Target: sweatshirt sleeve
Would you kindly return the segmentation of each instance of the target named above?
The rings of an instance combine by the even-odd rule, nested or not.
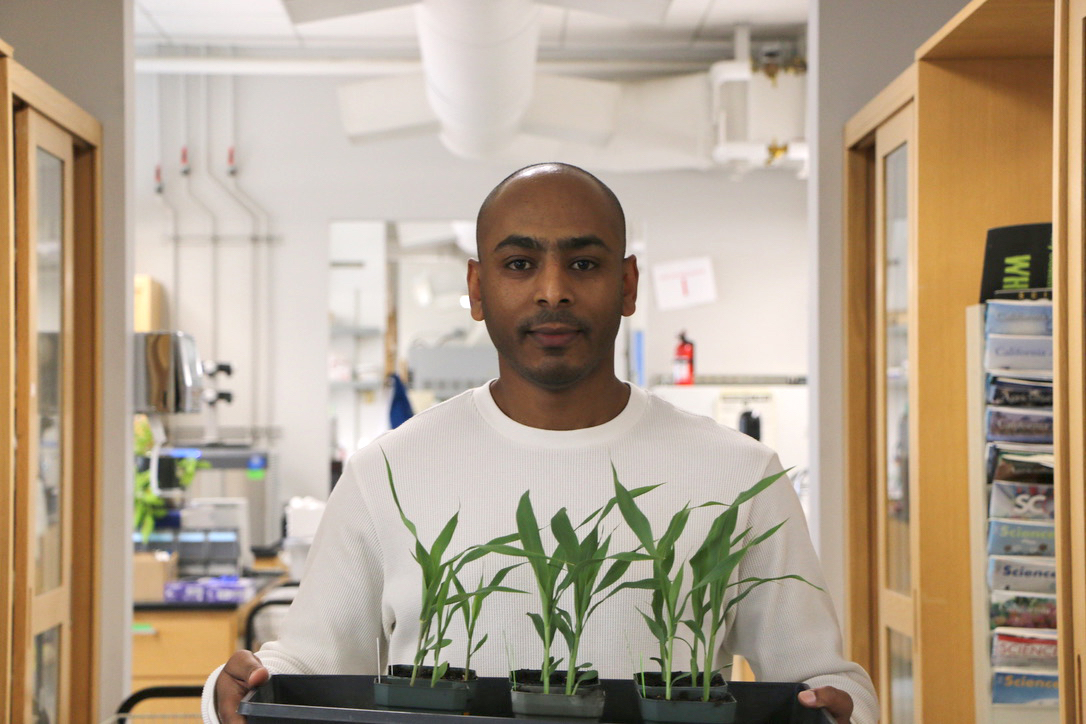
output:
[[[281,626],[279,639],[265,644],[256,655],[271,674],[376,674],[386,654],[387,638],[392,622],[386,627],[383,614],[383,561],[379,538],[365,498],[362,470],[363,455],[355,454],[330,496],[309,554],[298,591]],[[205,724],[219,724],[214,712],[212,691],[221,667],[205,683],[203,714]]]
[[[852,721],[857,724],[874,724],[878,719],[878,704],[870,677],[860,666],[843,658],[840,625],[831,599],[828,594],[820,563],[812,545],[803,511],[788,476],[784,476],[751,501],[747,521],[751,538],[784,521],[784,525],[773,535],[749,550],[733,580],[755,577],[766,578],[797,573],[813,585],[794,580],[767,583],[758,587],[733,609],[726,636],[725,649],[746,658],[759,680],[805,682],[812,688],[827,685],[844,690],[852,697],[854,705]],[[769,476],[783,469],[774,455],[762,475]]]

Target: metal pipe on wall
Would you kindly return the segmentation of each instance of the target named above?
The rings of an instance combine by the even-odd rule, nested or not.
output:
[[[274,327],[271,323],[270,308],[273,267],[272,263],[274,238],[271,232],[271,218],[269,213],[255,200],[241,188],[238,179],[239,169],[236,152],[238,135],[236,76],[230,76],[228,87],[231,136],[228,181],[235,197],[260,219],[262,226],[259,242],[254,244],[253,278],[254,282],[253,309],[253,339],[254,349],[262,351],[257,357],[265,366],[264,389],[267,396],[266,404],[262,408],[266,419],[257,421],[265,435],[270,438],[274,421],[275,370],[273,349],[274,341]]]

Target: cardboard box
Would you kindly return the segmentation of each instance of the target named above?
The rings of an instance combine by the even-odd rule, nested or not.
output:
[[[133,601],[162,601],[166,582],[177,579],[177,554],[160,551],[134,553],[133,570]]]

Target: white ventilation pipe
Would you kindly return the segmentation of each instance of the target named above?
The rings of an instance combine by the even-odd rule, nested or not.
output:
[[[520,122],[532,96],[534,74],[539,38],[538,8],[529,0],[423,0],[416,8],[420,48],[429,101],[442,126],[441,138],[446,147],[457,156],[475,159],[490,157],[505,147],[519,129]]]

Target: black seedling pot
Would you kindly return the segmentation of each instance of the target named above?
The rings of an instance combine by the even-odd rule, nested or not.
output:
[[[606,698],[595,671],[589,674],[589,680],[579,685],[575,694],[568,696],[564,694],[567,672],[563,671],[553,672],[550,678],[550,693],[545,694],[540,670],[519,670],[511,673],[511,702],[514,715],[523,718],[538,718],[561,721],[580,722],[598,721],[602,715]]]
[[[690,724],[732,724],[735,720],[735,710],[737,703],[726,685],[721,687],[713,687],[709,689],[709,701],[702,701],[702,688],[682,687],[685,691],[677,691],[677,687],[671,686],[671,699],[665,699],[662,693],[656,698],[638,697],[637,704],[641,711],[641,720],[647,723]],[[640,696],[642,687],[637,687]]]
[[[464,681],[463,669],[449,668],[443,677],[431,685],[432,667],[420,667],[413,687],[411,683],[411,672],[413,667],[409,665],[395,665],[390,667],[390,674],[373,683],[374,701],[378,708],[414,711],[437,711],[449,713],[466,713],[473,694],[477,678],[474,671],[469,671],[468,681]]]

